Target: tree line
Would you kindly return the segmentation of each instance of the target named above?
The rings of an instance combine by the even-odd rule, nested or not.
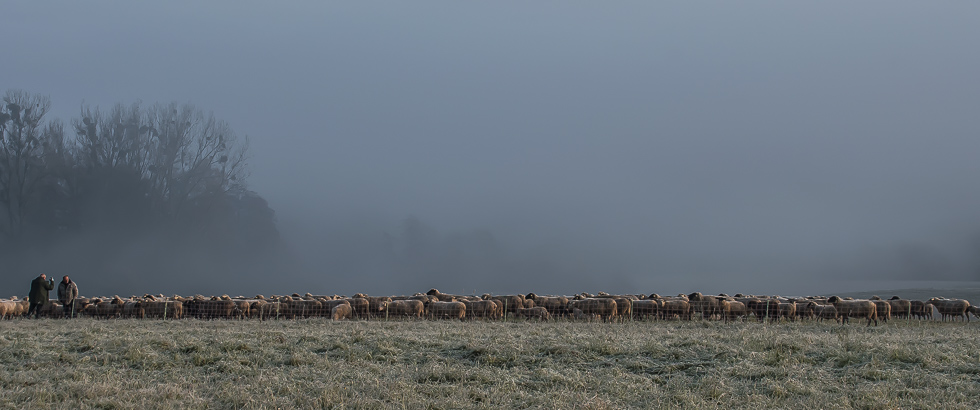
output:
[[[45,270],[81,271],[111,280],[114,275],[179,275],[181,266],[188,275],[198,274],[194,270],[227,271],[255,265],[255,259],[274,251],[279,241],[274,212],[260,195],[247,189],[248,140],[239,138],[227,123],[189,104],[117,104],[108,109],[86,106],[68,124],[50,116],[51,98],[18,90],[7,90],[0,108],[0,251],[8,271]]]

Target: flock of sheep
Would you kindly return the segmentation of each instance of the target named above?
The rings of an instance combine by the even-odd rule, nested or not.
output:
[[[57,300],[41,307],[41,317],[61,318],[67,315],[107,318],[292,319],[297,318],[326,317],[335,320],[381,318],[478,319],[498,319],[508,317],[543,320],[558,318],[585,320],[689,320],[698,317],[709,320],[733,321],[754,318],[759,321],[826,320],[847,323],[850,318],[865,319],[868,326],[894,318],[931,319],[937,311],[943,321],[958,318],[968,322],[970,313],[977,316],[980,310],[963,299],[932,298],[927,301],[901,299],[897,295],[888,300],[875,297],[866,300],[832,297],[785,298],[774,296],[719,295],[715,296],[698,293],[665,297],[658,295],[612,295],[602,292],[595,295],[585,293],[569,296],[511,295],[490,295],[474,296],[446,294],[434,289],[410,296],[326,295],[257,296],[253,298],[221,296],[168,297],[152,295],[104,298],[76,298],[70,313]],[[29,306],[28,301],[15,298],[0,301],[0,319],[26,315]]]

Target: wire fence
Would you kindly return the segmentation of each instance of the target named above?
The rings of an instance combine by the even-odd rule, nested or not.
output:
[[[659,297],[605,295],[596,297],[570,296],[505,295],[501,296],[425,295],[403,296],[371,296],[360,294],[350,297],[295,294],[291,296],[257,296],[253,298],[221,296],[170,297],[146,295],[142,297],[78,298],[68,305],[55,300],[37,308],[36,317],[59,318],[89,317],[104,319],[129,319],[278,320],[325,318],[336,320],[397,320],[401,319],[456,320],[540,320],[641,321],[697,320],[732,321],[758,321],[769,323],[815,320],[846,321],[846,317],[855,318],[870,318],[868,311],[839,310],[826,299],[816,298],[797,300],[751,297],[738,298],[693,296]],[[972,313],[975,317],[978,311],[966,301],[955,299],[943,299],[931,302],[902,300],[872,300],[876,308],[874,319],[884,322],[891,320],[968,320]],[[0,318],[27,317],[30,306],[28,300],[0,300]]]

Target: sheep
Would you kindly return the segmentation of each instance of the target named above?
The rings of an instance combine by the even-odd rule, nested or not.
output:
[[[352,315],[352,308],[350,304],[337,304],[331,308],[331,319],[337,321],[339,320],[350,319]]]
[[[615,318],[618,312],[617,303],[615,300],[607,298],[585,298],[585,299],[570,301],[568,305],[568,309],[579,309],[586,315],[590,315],[594,314],[599,316],[602,320],[609,320]]]
[[[774,322],[778,317],[779,307],[779,300],[771,299],[748,298],[746,302],[745,301],[747,307],[757,318],[761,323],[767,318]]]
[[[911,304],[910,300],[904,300],[899,298],[899,296],[894,296],[888,301],[891,306],[891,312],[892,316],[896,317],[905,318],[910,318],[912,313]]]
[[[480,318],[495,319],[500,316],[497,309],[497,305],[494,301],[486,300],[481,300],[473,301],[465,300],[461,302],[465,305],[468,318]]]
[[[400,300],[396,301],[384,301],[379,307],[379,313],[387,317],[404,317],[421,318],[424,311],[424,303],[419,300]]]
[[[870,300],[876,305],[877,315],[879,320],[880,319],[883,323],[887,323],[891,316],[891,305],[889,301],[882,300],[879,298]]]
[[[692,314],[690,303],[686,298],[664,298],[661,310],[663,319],[673,319],[675,316],[682,320],[691,320]]]
[[[346,301],[351,305],[352,309],[352,313],[353,317],[362,318],[367,318],[370,314],[370,304],[367,299],[363,298],[347,298]]]
[[[928,319],[933,316],[933,312],[932,305],[926,302],[919,300],[911,300],[910,303],[911,315],[918,319]]]
[[[461,302],[433,301],[426,304],[426,315],[432,318],[463,319],[466,314],[466,306]]]
[[[687,295],[691,307],[694,312],[701,313],[702,318],[709,319],[717,314],[721,314],[718,299],[712,296],[705,296],[699,292],[695,292]]]
[[[746,317],[748,314],[748,310],[746,306],[743,302],[732,300],[730,301],[726,300],[729,306],[726,315],[725,313],[726,321],[733,321],[740,318]]]
[[[499,300],[503,305],[504,310],[502,312],[506,314],[515,314],[520,309],[525,308],[524,303],[527,299],[522,295],[498,295],[494,296],[490,296],[489,300]]]
[[[875,303],[869,300],[844,300],[837,296],[831,296],[828,300],[836,309],[840,316],[842,325],[848,323],[850,317],[862,317],[867,318],[867,326],[870,326],[873,321],[876,327],[878,323],[877,311]]]
[[[795,321],[797,308],[796,303],[792,301],[782,302],[778,303],[777,308],[777,319],[781,318],[785,318],[790,321]]]
[[[651,317],[656,318],[660,311],[663,301],[657,300],[639,300],[632,302],[632,314],[635,319],[642,319]]]
[[[569,300],[568,297],[562,296],[537,296],[532,293],[528,295],[533,297],[526,300],[533,302],[535,307],[542,307],[546,309],[552,317],[556,317],[563,316],[567,311],[568,304]]]
[[[967,300],[959,299],[950,299],[934,298],[936,297],[929,299],[929,303],[936,307],[940,314],[943,321],[945,321],[947,317],[952,321],[955,317],[962,317],[965,321],[969,321],[969,315],[967,315],[967,310],[971,304]]]
[[[840,321],[836,308],[832,305],[822,305],[810,300],[805,307],[806,312],[808,317],[817,319],[819,322],[828,319],[833,319],[836,323]]]

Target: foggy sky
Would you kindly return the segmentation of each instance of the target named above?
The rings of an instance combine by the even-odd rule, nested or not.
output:
[[[973,282],[980,280],[980,97],[977,4],[905,2],[736,3],[432,2],[258,3],[226,2],[105,3],[99,2],[7,3],[1,16],[0,89],[19,89],[52,97],[52,116],[69,122],[82,104],[109,107],[116,103],[186,101],[214,114],[251,141],[251,188],[268,199],[292,253],[282,272],[249,279],[247,287],[219,277],[202,287],[218,293],[308,292],[317,293],[410,293],[431,288],[466,293],[676,292],[776,292],[804,294],[844,290],[899,288],[913,281]],[[405,225],[412,217],[425,226],[435,249],[413,260],[404,248]]]

